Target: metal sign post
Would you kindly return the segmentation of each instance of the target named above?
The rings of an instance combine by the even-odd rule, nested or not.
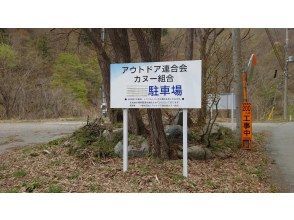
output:
[[[123,109],[123,171],[126,172],[128,168],[128,109]]]
[[[183,109],[183,176],[186,177],[188,176],[188,135],[187,117],[188,113],[187,115],[188,110],[187,109]]]

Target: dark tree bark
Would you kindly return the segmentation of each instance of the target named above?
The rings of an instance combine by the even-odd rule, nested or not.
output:
[[[160,59],[161,32],[161,29],[148,29],[148,33],[147,33],[141,29],[131,29],[136,39],[140,53],[142,61],[149,62],[155,61],[159,61]],[[153,148],[153,152],[158,158],[166,159],[170,157],[170,149],[167,142],[166,136],[164,131],[164,127],[162,119],[162,114],[161,109],[147,109],[148,119],[150,127],[151,136],[151,140]]]
[[[193,60],[193,53],[194,37],[194,31],[196,31],[192,28],[188,28],[186,31],[185,38],[186,38],[185,43],[186,43],[185,50],[185,59],[188,60]],[[191,118],[190,110],[188,110],[188,126],[194,125],[193,124],[193,122]]]
[[[115,52],[116,62],[121,63],[119,62],[127,63],[131,62],[131,54],[130,50],[129,39],[127,31],[127,29],[119,29],[115,28],[117,29],[107,29],[108,34],[114,51]],[[132,134],[142,135],[146,136],[147,134],[147,130],[143,122],[142,117],[139,111],[139,109],[129,109],[129,128]]]
[[[194,29],[192,28],[188,28],[186,31],[186,40],[185,55],[185,59],[190,60],[194,59],[193,58],[193,51],[194,35]]]
[[[107,105],[107,110],[109,118],[112,123],[116,122],[116,117],[113,109],[110,108],[110,65],[111,61],[105,50],[101,37],[102,31],[101,29],[84,29],[85,32],[92,43],[93,44],[97,54],[98,61],[101,71],[102,75],[102,79]]]

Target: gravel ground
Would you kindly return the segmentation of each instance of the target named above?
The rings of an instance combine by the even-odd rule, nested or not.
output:
[[[14,147],[20,147],[35,144],[45,143],[52,140],[56,139],[69,134],[80,127],[84,124],[84,122],[78,121],[59,121],[41,122],[0,122],[0,153],[2,153],[8,149]]]

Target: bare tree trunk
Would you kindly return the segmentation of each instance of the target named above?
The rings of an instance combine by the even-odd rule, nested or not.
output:
[[[186,31],[186,42],[185,55],[185,59],[188,60],[192,60],[193,58],[193,51],[194,35],[194,29],[192,28],[188,28]]]
[[[5,113],[5,118],[7,119],[11,119],[11,113],[9,103],[8,105],[4,105]]]
[[[140,113],[139,109],[129,109],[129,128],[131,131],[131,133],[139,135],[147,136],[148,134],[148,130],[146,128],[144,123],[143,122],[142,117]]]
[[[103,43],[101,37],[101,29],[84,29],[85,32],[96,49],[98,61],[102,74],[102,78],[107,105],[107,110],[109,118],[112,123],[116,122],[115,112],[114,110],[110,108],[110,65],[111,61],[104,48]]]
[[[206,57],[205,55],[201,55],[202,65],[202,75],[201,82],[202,86],[201,101],[201,108],[198,113],[198,117],[197,124],[199,127],[203,127],[206,123],[207,109],[207,87],[206,83],[207,73],[207,68]]]
[[[232,34],[233,54],[233,58],[234,76],[234,80],[233,89],[236,96],[236,124],[237,122],[236,129],[236,133],[237,137],[241,140],[241,115],[242,95],[242,81],[241,76],[242,72],[241,65],[241,44],[240,33],[240,29],[236,28],[232,30]]]
[[[167,143],[166,135],[165,135],[161,109],[147,109],[148,119],[150,127],[151,136],[151,140],[153,147],[154,155],[160,158],[165,159],[170,158],[170,149]],[[144,33],[143,29],[133,29],[133,33],[136,39],[142,60],[146,62],[156,61],[160,61],[160,55],[161,33],[161,29],[151,29],[147,31],[150,31],[149,35]]]
[[[199,48],[200,56],[200,60],[202,60],[202,74],[201,83],[202,87],[201,100],[201,108],[198,112],[197,119],[197,125],[199,128],[203,128],[206,123],[207,103],[207,91],[206,87],[207,75],[207,69],[208,63],[207,65],[208,59],[207,61],[208,56],[207,49],[207,43],[209,36],[210,32],[211,33],[209,29],[198,29],[198,31],[197,36],[200,42],[200,50]]]
[[[119,29],[115,28],[117,29],[107,29],[108,34],[113,48],[115,53],[116,61],[116,62],[120,62],[127,63],[131,62],[131,54],[130,50],[129,39],[127,31],[127,29]],[[130,109],[129,112],[129,128],[131,132],[131,133],[139,135],[147,135],[147,130],[143,122],[142,117],[139,111],[139,109]]]
[[[188,28],[186,31],[185,38],[186,36],[186,40],[185,55],[185,59],[187,60],[191,60],[193,59],[193,55],[194,35],[194,31],[196,31],[192,28]],[[190,112],[192,110],[188,110],[188,126],[191,126],[193,123]]]
[[[197,124],[201,129],[206,124],[207,112],[207,100],[208,96],[207,85],[207,77],[208,79],[207,73],[209,65],[209,57],[211,56],[211,52],[216,40],[224,30],[223,28],[218,30],[214,28],[206,28],[204,29],[197,29],[197,36],[200,42],[200,58],[202,61],[202,77],[201,81],[202,85],[202,93],[201,108],[199,112],[198,113],[198,117]]]

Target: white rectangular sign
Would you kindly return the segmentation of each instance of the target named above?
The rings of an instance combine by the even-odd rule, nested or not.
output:
[[[217,106],[218,108],[218,110],[235,109],[236,109],[235,94],[233,93],[221,93],[223,94],[219,94],[219,101]],[[207,102],[211,103],[213,96],[214,95],[210,94],[207,96],[209,97],[209,101]],[[216,109],[215,103],[213,106],[213,109]]]
[[[191,61],[179,61],[159,62],[129,63],[111,64],[110,69],[111,82],[110,93],[111,108],[201,108],[201,60],[193,60]]]

